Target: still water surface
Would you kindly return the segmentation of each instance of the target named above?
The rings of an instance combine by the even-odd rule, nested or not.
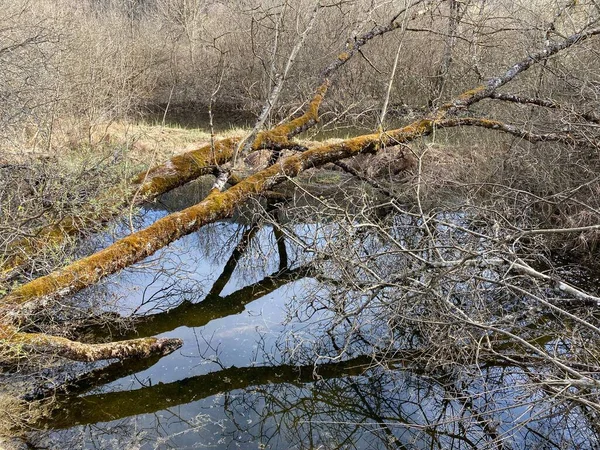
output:
[[[537,394],[517,388],[524,380],[521,369],[508,366],[475,367],[472,373],[445,368],[416,369],[408,359],[386,368],[374,366],[368,356],[356,354],[341,360],[320,360],[318,370],[313,366],[314,356],[305,350],[319,337],[322,324],[330,319],[327,312],[313,311],[309,318],[295,313],[293,306],[307,301],[319,292],[319,283],[312,276],[307,264],[310,258],[289,240],[282,241],[272,226],[250,227],[251,220],[238,218],[213,224],[170,245],[147,260],[107,280],[104,284],[80,294],[82,298],[98,297],[106,309],[138,317],[135,330],[96,328],[88,339],[123,339],[138,336],[178,337],[184,339],[183,347],[169,356],[146,361],[132,361],[97,369],[90,383],[81,383],[44,424],[50,430],[43,443],[50,448],[152,449],[157,448],[266,448],[279,449],[302,448],[418,449],[441,448],[554,448],[551,443],[571,442],[575,448],[594,448],[594,443],[585,436],[571,434],[563,425],[564,417],[546,416],[544,403],[535,404]],[[193,183],[148,206],[133,220],[135,227],[142,227],[162,216],[200,200],[207,191],[201,183]],[[307,220],[295,226],[298,235],[312,238],[317,246],[324,226]],[[128,224],[118,224],[112,235],[97,236],[89,245],[100,247],[128,230]],[[510,436],[511,446],[502,447],[503,436]],[[576,415],[568,422],[574,427],[579,424]]]

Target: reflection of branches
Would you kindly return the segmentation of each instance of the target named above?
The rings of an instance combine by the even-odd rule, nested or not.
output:
[[[274,367],[257,367],[239,368],[233,367],[204,375],[190,378],[171,383],[159,384],[131,391],[115,392],[68,399],[68,403],[61,404],[54,410],[50,423],[51,428],[64,428],[79,425],[110,421],[126,417],[158,411],[236,389],[243,389],[253,386],[275,383],[303,383],[313,381],[314,365],[302,366],[282,365]],[[318,371],[321,378],[332,378],[344,375],[358,375],[368,367],[371,361],[370,357],[358,357],[344,362],[319,366]]]
[[[219,295],[229,281],[241,258],[248,249],[252,240],[260,230],[259,224],[253,224],[244,231],[238,243],[232,252],[221,273],[217,278],[205,299],[199,303],[193,303],[186,300],[178,306],[161,313],[148,315],[134,319],[133,330],[119,333],[109,327],[103,325],[99,327],[86,327],[85,332],[96,339],[109,335],[113,339],[125,339],[129,336],[150,336],[169,331],[181,326],[196,327],[201,327],[213,320],[242,312],[248,304],[270,293],[287,284],[299,279],[310,276],[311,272],[310,266],[301,266],[294,269],[288,269],[288,259],[284,236],[278,224],[272,226],[279,254],[279,271],[257,282],[224,297]],[[276,213],[270,216],[275,217]]]
[[[283,271],[267,277],[256,283],[245,287],[225,297],[215,296],[207,296],[202,302],[196,303],[185,301],[178,306],[162,313],[141,317],[135,320],[132,331],[125,331],[116,335],[114,330],[110,331],[110,336],[114,339],[125,339],[129,336],[150,336],[170,331],[182,326],[193,327],[201,327],[213,320],[241,313],[248,304],[264,296],[289,283],[310,275],[311,269],[305,266]],[[97,339],[109,332],[104,326],[100,329],[88,329],[89,334]]]
[[[217,296],[219,295],[230,279],[241,257],[246,251],[252,240],[260,229],[258,225],[254,224],[245,230],[238,244],[231,254],[225,265],[221,274],[214,283],[208,294],[208,297]]]
[[[447,425],[445,439],[451,439],[460,448],[481,448],[482,438],[490,448],[499,448],[516,443],[527,433],[541,441],[546,426],[557,426],[547,442],[562,442],[571,421],[582,419],[577,441],[596,435],[592,421],[600,407],[598,395],[600,364],[593,348],[598,339],[597,296],[586,291],[585,287],[559,279],[555,273],[546,273],[531,256],[523,257],[528,239],[558,233],[562,230],[537,228],[499,216],[509,224],[502,229],[482,221],[472,220],[468,212],[428,212],[424,208],[412,210],[400,207],[395,199],[388,203],[392,213],[382,216],[377,214],[372,200],[366,194],[353,205],[322,199],[310,206],[300,205],[296,214],[299,223],[308,213],[331,225],[328,233],[312,239],[290,235],[289,240],[311,252],[318,263],[314,277],[321,282],[318,292],[299,302],[292,314],[310,318],[313,330],[286,343],[295,353],[325,361],[338,361],[358,352],[381,355],[378,359],[383,368],[398,353],[410,348],[428,349],[427,354],[410,358],[424,363],[430,373],[452,366],[452,376],[446,385],[473,378],[472,389],[447,389],[446,395],[453,400],[438,408],[438,415],[426,423]],[[372,416],[381,416],[375,422],[386,423],[385,416],[373,407],[373,396],[360,398]],[[477,438],[461,429],[478,427]],[[433,391],[425,395],[428,403],[437,395]],[[383,427],[381,433],[391,439],[390,430]],[[524,408],[526,414],[516,418],[518,408]],[[513,366],[513,372],[501,368],[505,363]],[[319,312],[319,324],[312,318]],[[492,381],[480,381],[484,374]],[[295,228],[287,224],[288,234]]]
[[[258,436],[264,441],[285,436],[287,446],[297,448],[315,448],[321,445],[327,448],[439,448],[504,449],[504,433],[518,423],[525,423],[528,429],[520,435],[518,445],[510,448],[530,448],[540,442],[567,443],[565,437],[560,435],[561,431],[544,431],[544,424],[556,410],[551,407],[552,395],[543,400],[510,383],[511,378],[525,375],[514,367],[491,367],[458,380],[451,370],[438,369],[436,375],[418,375],[419,371],[388,372],[373,370],[362,376],[325,378],[311,385],[293,386],[286,383],[259,387],[258,393],[246,393],[238,396],[228,404],[228,414],[238,425],[238,432]],[[513,410],[513,403],[517,399],[539,403],[538,411]],[[249,423],[243,419],[248,411],[259,411],[259,420]],[[591,438],[585,432],[580,434],[573,433],[571,444]],[[482,386],[479,375],[487,378],[488,386]]]
[[[57,387],[49,386],[38,389],[36,391],[25,396],[29,400],[40,399],[55,395],[66,396],[64,395],[72,396],[81,395],[99,386],[108,384],[126,376],[140,372],[151,367],[161,359],[163,355],[156,355],[145,358],[129,359],[115,362],[107,366],[87,372]]]

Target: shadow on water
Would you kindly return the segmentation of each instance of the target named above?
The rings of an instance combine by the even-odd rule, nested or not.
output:
[[[117,312],[134,315],[126,328],[111,327],[107,324],[85,327],[85,338],[91,341],[118,340],[141,336],[175,336],[185,339],[180,351],[165,357],[115,363],[89,372],[50,393],[55,396],[51,412],[36,425],[50,431],[35,437],[35,444],[49,448],[271,448],[275,449],[312,448],[453,448],[458,449],[559,448],[568,441],[576,448],[594,448],[590,434],[573,432],[588,419],[582,416],[569,417],[568,428],[562,423],[569,404],[550,409],[537,391],[529,388],[529,368],[493,355],[478,355],[480,362],[471,369],[430,365],[433,358],[414,336],[419,330],[408,330],[402,350],[383,357],[364,340],[342,360],[306,358],[303,347],[315,337],[328,342],[327,325],[332,317],[312,304],[312,299],[321,294],[314,272],[314,262],[280,229],[277,209],[267,208],[270,223],[264,226],[261,214],[222,222],[185,237],[139,265],[118,275],[103,286],[106,297],[117,296]],[[137,221],[138,226],[202,198],[206,190],[204,185],[192,184],[149,206]],[[318,245],[320,232],[308,215],[296,231],[295,239],[311,239]],[[286,304],[307,301],[312,309],[308,317],[291,314]],[[97,246],[111,238],[99,235]],[[509,435],[512,445],[503,445]],[[128,232],[117,226],[117,234]]]

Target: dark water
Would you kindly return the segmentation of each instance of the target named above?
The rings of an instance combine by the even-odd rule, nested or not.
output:
[[[573,432],[586,418],[573,414],[565,427],[565,416],[550,411],[538,392],[529,388],[522,368],[505,364],[474,366],[472,370],[457,370],[452,367],[424,367],[413,362],[410,350],[396,358],[393,364],[384,367],[374,363],[373,352],[352,351],[339,360],[317,355],[330,315],[329,311],[299,307],[325,294],[312,276],[311,257],[290,239],[282,237],[272,225],[252,227],[257,218],[249,214],[211,225],[174,243],[142,263],[81,294],[81,298],[95,297],[105,309],[137,317],[133,329],[91,328],[85,338],[91,341],[149,336],[183,338],[183,348],[165,357],[103,366],[73,385],[69,394],[57,398],[58,406],[41,425],[50,429],[39,441],[46,448],[152,449],[157,448],[240,448],[269,449],[312,448],[408,449],[555,448],[569,441],[576,448],[595,448],[590,437]],[[133,221],[138,228],[170,212],[196,202],[206,194],[206,185],[194,183],[145,208]],[[324,236],[335,235],[335,224],[306,219],[293,225],[296,235],[318,247]],[[99,235],[93,245],[102,246],[113,238]],[[115,235],[126,233],[127,224],[117,225]]]
[[[154,124],[164,124],[169,126],[210,131],[210,119],[207,106],[192,104],[182,104],[167,106],[163,105],[154,108],[146,113],[142,119],[145,123]],[[326,114],[318,125],[303,133],[300,138],[317,140],[333,138],[346,138],[372,132],[376,129],[377,123],[375,119],[361,123],[344,121],[340,122]],[[217,110],[213,112],[213,128],[216,134],[226,132],[234,128],[242,128],[249,129],[254,126],[257,116],[246,111],[229,108],[225,110]],[[396,120],[395,126],[399,124],[401,120]],[[276,122],[270,125],[275,126]]]
[[[163,124],[170,126],[185,128],[210,130],[210,118],[207,106],[191,103],[186,104],[172,105],[160,105],[150,108],[142,117],[143,121],[152,124]],[[233,107],[226,110],[218,110],[213,111],[213,127],[216,132],[226,131],[236,127],[247,128],[252,126],[256,120],[256,116],[243,110],[237,110]]]

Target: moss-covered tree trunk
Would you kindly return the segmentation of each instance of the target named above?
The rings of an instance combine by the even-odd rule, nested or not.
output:
[[[233,156],[241,140],[238,136],[217,141],[213,144],[207,144],[182,154],[174,156],[164,163],[151,168],[136,175],[124,192],[118,188],[108,191],[101,198],[95,199],[97,203],[114,205],[110,210],[100,212],[94,207],[83,208],[76,216],[68,216],[39,230],[35,236],[20,239],[11,244],[5,252],[4,259],[0,260],[0,281],[8,279],[20,268],[42,251],[52,246],[61,244],[66,237],[75,235],[95,223],[104,223],[113,218],[116,212],[129,205],[138,205],[194,180],[201,176],[215,173],[218,167],[229,162]],[[268,149],[275,149],[279,150],[296,145],[290,142],[293,137],[317,123],[319,107],[327,90],[328,83],[324,82],[317,90],[316,94],[302,115],[268,130],[258,133],[251,146],[251,150]]]
[[[178,342],[147,341],[141,340],[127,341],[126,345],[115,343],[94,347],[50,336],[23,333],[18,327],[42,299],[45,305],[52,306],[50,300],[82,289],[113,273],[144,259],[175,240],[199,229],[204,225],[229,216],[246,200],[260,195],[280,182],[297,175],[306,169],[337,161],[365,152],[375,152],[382,147],[405,143],[428,134],[436,128],[470,125],[483,127],[508,133],[533,141],[547,140],[570,141],[574,139],[570,134],[558,134],[536,135],[507,124],[484,118],[462,117],[448,117],[482,100],[489,97],[499,88],[505,85],[534,64],[594,35],[600,34],[600,27],[570,37],[529,56],[513,65],[504,73],[446,103],[430,115],[398,130],[361,136],[336,143],[318,146],[276,162],[271,166],[242,180],[224,192],[214,189],[205,200],[191,207],[163,218],[146,228],[122,239],[107,248],[45,276],[18,287],[0,301],[0,316],[4,325],[3,342],[9,345],[31,345],[38,351],[46,350],[76,359],[83,358],[122,357],[147,354],[149,350],[160,351],[163,346],[168,349],[174,348]],[[328,87],[326,79],[303,116],[257,137],[254,148],[273,147],[290,145],[289,138],[318,118],[318,108]],[[137,183],[166,184],[176,163],[170,161],[160,169],[152,170]],[[343,54],[338,58],[341,65],[350,56]],[[148,185],[139,192],[156,192]],[[224,155],[232,149],[228,143],[222,150]],[[178,176],[174,176],[172,183],[178,183]]]
[[[182,344],[181,339],[171,338],[144,338],[101,344],[87,344],[74,341],[64,338],[41,333],[26,333],[18,331],[17,327],[7,326],[0,326],[0,354],[7,359],[23,357],[29,353],[39,353],[50,354],[63,357],[71,360],[88,362],[111,359],[142,358],[154,355],[165,355],[179,348]]]

